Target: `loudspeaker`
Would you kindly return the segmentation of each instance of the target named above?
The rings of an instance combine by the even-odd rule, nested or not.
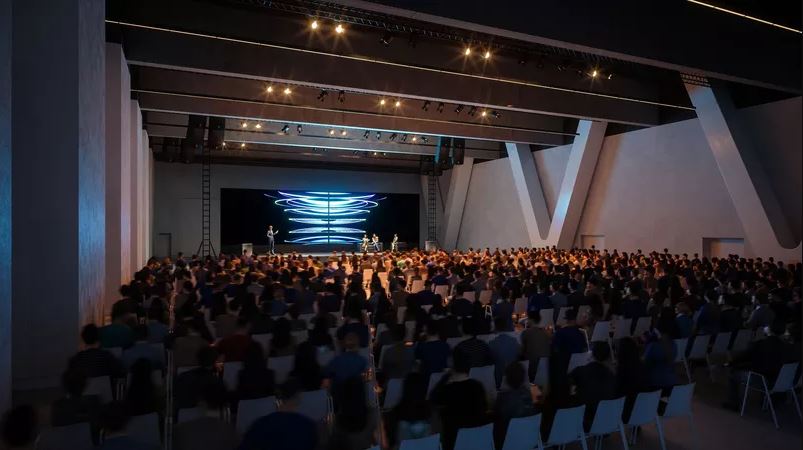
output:
[[[435,157],[435,165],[441,167],[448,166],[449,162],[449,158],[450,148],[452,144],[452,138],[446,137],[438,137],[438,144],[436,148]]]
[[[465,149],[465,139],[461,138],[454,138],[452,146],[452,161],[453,165],[461,165],[464,163]]]
[[[179,155],[180,147],[180,139],[176,138],[164,138],[162,145],[162,152],[164,159],[168,162],[174,162],[178,159]]]
[[[219,117],[210,117],[209,120],[208,145],[213,149],[221,149],[225,140],[225,118]]]
[[[204,143],[204,136],[206,125],[207,117],[205,116],[190,115],[188,118],[188,123],[186,137],[182,142],[181,147],[181,161],[185,163],[189,163],[193,162],[196,153],[201,151]]]

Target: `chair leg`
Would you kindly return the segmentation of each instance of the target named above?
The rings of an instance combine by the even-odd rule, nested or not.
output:
[[[656,426],[658,433],[661,446],[661,450],[666,450],[666,445],[663,430],[663,428],[660,417],[656,417]]]
[[[683,359],[683,362],[688,381],[689,381],[690,384],[692,381],[692,376],[689,363],[687,359]]]
[[[580,442],[583,450],[588,450],[588,448],[585,433],[584,434],[581,430],[580,438]]]
[[[753,373],[748,373],[747,379],[745,385],[745,393],[744,391],[742,406],[741,404],[740,416],[744,416],[744,412],[748,395],[750,388],[750,381],[752,374]]]
[[[763,384],[767,402],[768,402],[769,408],[771,412],[774,424],[776,429],[780,429],[777,419],[772,400],[770,396],[770,392],[767,386],[766,379],[762,375],[761,379]]]
[[[626,437],[625,429],[623,424],[621,423],[620,422],[619,429],[620,435],[622,443],[623,449],[624,450],[629,450],[628,441]]]
[[[803,414],[801,414],[801,409],[794,387],[790,390],[792,397],[793,401],[797,412],[800,419],[803,420]]]

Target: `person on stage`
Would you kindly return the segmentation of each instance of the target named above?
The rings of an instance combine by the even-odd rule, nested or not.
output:
[[[367,233],[365,233],[362,239],[361,247],[361,251],[364,253],[368,251],[369,243],[369,239],[367,235]]]
[[[379,236],[374,233],[372,237],[372,245],[375,252],[379,252],[380,251],[379,242]]]
[[[391,244],[391,251],[394,252],[398,252],[398,235],[394,233],[394,235]]]
[[[275,235],[279,233],[279,230],[273,230],[273,226],[271,225],[270,224],[266,235],[268,240],[268,253],[271,255],[275,255]]]

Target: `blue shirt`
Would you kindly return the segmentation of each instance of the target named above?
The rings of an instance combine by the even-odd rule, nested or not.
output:
[[[439,339],[432,341],[427,341],[418,343],[415,349],[415,358],[421,361],[421,370],[427,379],[433,373],[444,371],[447,366],[448,360],[451,353],[451,349],[445,341]]]
[[[552,309],[553,305],[549,297],[546,293],[538,293],[531,296],[528,300],[528,311],[539,311],[543,309]]]
[[[310,419],[300,414],[293,412],[276,411],[257,420],[252,424],[243,437],[239,450],[315,450],[318,445],[318,433],[316,424]]]
[[[578,353],[587,351],[587,344],[585,336],[576,326],[570,326],[568,327],[561,327],[556,330],[553,338],[552,347],[554,351],[561,353],[565,355],[570,355],[574,353]]]
[[[343,325],[337,330],[336,335],[337,339],[342,341],[348,333],[354,333],[358,336],[360,347],[368,347],[370,338],[370,331],[367,325],[357,322],[351,322]]]
[[[489,345],[495,364],[496,384],[500,385],[505,371],[508,365],[518,359],[520,349],[518,341],[513,337],[507,334],[499,334],[497,337],[490,341]]]
[[[325,376],[332,379],[334,383],[338,383],[356,376],[359,377],[367,368],[367,362],[365,358],[356,352],[346,351],[332,359],[327,366],[325,370]]]

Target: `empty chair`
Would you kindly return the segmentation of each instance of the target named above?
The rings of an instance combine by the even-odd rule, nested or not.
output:
[[[538,362],[537,369],[533,381],[533,383],[543,388],[549,385],[549,357],[541,357]]]
[[[222,380],[227,389],[231,391],[235,390],[237,387],[239,377],[239,373],[243,366],[243,363],[239,361],[233,361],[224,363],[223,368]]]
[[[463,298],[473,303],[476,299],[475,295],[476,295],[474,291],[468,291],[463,294]]]
[[[73,450],[90,450],[94,448],[92,441],[90,426],[87,422],[72,425],[47,429],[41,432],[36,448],[39,450],[62,450],[66,448]]]
[[[428,383],[427,397],[428,399],[430,395],[435,386],[437,385],[440,380],[444,375],[444,372],[435,372],[430,375]]]
[[[398,378],[394,378],[388,380],[386,387],[385,395],[382,407],[386,410],[392,409],[394,407],[398,404],[402,397],[402,388],[403,380]]]
[[[691,347],[686,358],[690,368],[692,367],[690,363],[694,361],[707,361],[708,345],[710,343],[711,335],[699,335],[694,337]]]
[[[623,423],[622,422],[622,417],[625,401],[625,397],[609,400],[603,400],[599,402],[587,437],[594,438],[595,450],[601,450],[604,436],[618,432],[621,438],[624,450],[628,450],[628,446]]]
[[[541,414],[531,416],[511,419],[508,425],[503,446],[501,450],[530,450],[534,448],[541,450],[543,447],[540,434],[541,420]]]
[[[417,293],[424,290],[424,281],[422,280],[413,280],[411,286],[411,290],[410,288],[411,293]]]
[[[610,337],[610,331],[611,321],[598,321],[594,326],[590,342],[608,342]]]
[[[682,363],[687,377],[687,381],[691,381],[691,375],[690,370],[687,359],[685,354],[688,343],[688,339],[684,338],[676,339],[674,341],[676,349],[676,353],[674,363]]]
[[[684,385],[678,385],[674,386],[667,400],[665,409],[661,415],[661,420],[677,417],[687,417],[689,420],[690,432],[693,444],[696,444],[696,439],[694,431],[694,422],[691,408],[692,404],[692,399],[695,386],[695,382]]]
[[[556,412],[552,426],[547,441],[543,444],[544,448],[555,446],[563,446],[570,443],[580,441],[583,450],[587,450],[587,446],[585,434],[583,426],[583,420],[585,409],[585,405],[581,405],[573,408],[560,409]]]
[[[557,318],[555,320],[555,324],[558,326],[565,326],[566,324],[566,314],[570,308],[571,307],[561,307],[558,312]]]
[[[273,370],[276,384],[284,383],[287,379],[294,365],[294,358],[293,354],[288,356],[268,358],[268,367]]]
[[[469,378],[471,378],[481,382],[486,392],[486,395],[493,401],[496,397],[496,389],[495,366],[491,365],[490,366],[476,367],[471,368],[469,372]]]
[[[570,356],[569,364],[567,370],[567,374],[571,373],[575,368],[583,366],[591,362],[591,352],[582,352],[580,353],[575,353]]]
[[[140,442],[157,446],[161,445],[159,426],[159,418],[158,413],[153,413],[131,417],[126,428],[128,434]]]
[[[554,326],[554,311],[553,307],[548,309],[541,309],[540,312],[541,319],[538,327],[545,328]]]
[[[330,399],[326,390],[322,389],[314,391],[304,392],[300,393],[299,406],[297,412],[317,422],[323,422],[327,420],[331,411]]]
[[[488,304],[491,302],[493,291],[491,290],[481,290],[479,296],[479,302],[482,304]]]
[[[424,438],[404,440],[400,442],[399,450],[441,450],[440,439],[440,434],[435,434]]]
[[[487,424],[482,426],[469,428],[463,428],[459,429],[457,435],[455,443],[454,450],[483,450],[494,449],[493,429],[493,424]]]
[[[614,321],[614,330],[613,339],[616,340],[631,336],[631,331],[632,319],[621,318]]]
[[[632,335],[637,337],[643,335],[649,331],[651,323],[651,317],[645,316],[646,317],[641,317],[637,319]]]
[[[435,286],[434,292],[439,295],[443,298],[444,298],[448,297],[449,293],[449,286],[447,285],[437,285],[439,286]]]
[[[523,315],[527,313],[528,299],[525,297],[515,299],[514,306],[513,315]]]
[[[655,423],[662,450],[666,450],[666,446],[664,438],[662,425],[658,416],[658,407],[660,400],[661,390],[650,392],[643,392],[638,394],[634,403],[629,420],[626,425],[630,427],[631,434],[630,443],[631,445],[635,444],[638,428],[653,422]]]
[[[275,397],[262,398],[247,400],[241,400],[237,409],[236,428],[238,432],[243,433],[258,419],[271,413],[277,411],[277,403]]]
[[[784,364],[781,368],[772,389],[768,389],[768,384],[766,378],[762,375],[758,373],[750,371],[747,376],[745,384],[745,391],[739,415],[743,416],[746,404],[748,393],[752,390],[763,392],[765,405],[769,407],[776,429],[780,428],[778,422],[771,395],[776,394],[790,392],[798,415],[803,420],[800,406],[795,391],[794,380],[799,364],[798,362]]]
[[[748,329],[740,329],[736,334],[733,344],[730,349],[730,353],[731,359],[735,355],[744,352],[748,350],[753,338],[753,332]]]
[[[107,403],[113,400],[113,392],[111,384],[111,380],[109,376],[103,376],[101,377],[93,377],[88,379],[86,388],[85,395],[96,395],[102,403]]]

